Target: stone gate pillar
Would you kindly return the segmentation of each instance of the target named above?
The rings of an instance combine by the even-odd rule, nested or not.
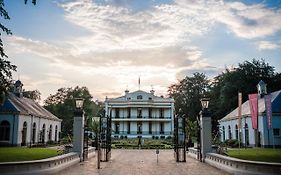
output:
[[[84,135],[84,113],[81,109],[81,111],[75,111],[74,115],[73,132],[73,151],[78,153],[81,161],[83,158],[83,153]]]
[[[208,113],[207,109],[203,109],[205,110],[201,111],[200,119],[201,135],[201,149],[202,159],[204,160],[206,156],[206,153],[208,153],[212,152],[212,131],[211,118],[209,112]]]

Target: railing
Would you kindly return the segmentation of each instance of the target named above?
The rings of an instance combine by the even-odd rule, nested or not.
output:
[[[205,162],[211,165],[228,172],[231,173],[236,174],[257,175],[269,174],[272,175],[280,175],[281,173],[281,163],[273,163],[267,162],[251,161],[245,160],[229,157],[214,153],[207,153],[206,155]]]
[[[0,163],[1,174],[9,174],[13,175],[28,174],[49,174],[57,172],[65,168],[80,162],[79,154],[71,152],[73,153],[70,153],[59,156],[40,160],[29,161],[15,162],[6,162]]]
[[[215,153],[207,153],[205,159],[204,157],[204,162],[210,165],[227,172],[233,174],[254,175],[265,175],[263,174],[272,175],[280,175],[281,173],[281,163],[274,163],[266,162],[252,161],[239,159],[226,156]],[[188,155],[196,159],[197,159],[198,151],[196,148],[188,148],[189,152]]]
[[[171,117],[161,117],[157,116],[156,118],[156,116],[152,117],[146,116],[120,116],[118,117],[112,117],[112,119],[171,119]]]
[[[64,169],[73,165],[80,162],[80,158],[78,154],[79,153],[72,152],[70,153],[69,153],[54,157],[40,160],[27,161],[15,162],[4,162],[0,163],[0,170],[1,170],[0,174],[19,175],[27,174],[30,175],[38,175],[53,174]],[[92,147],[88,149],[88,158],[94,157],[95,153],[95,148]]]
[[[172,135],[172,132],[165,132],[153,131],[151,132],[147,131],[143,131],[140,133],[137,131],[130,131],[130,133],[129,133],[126,131],[121,131],[117,132],[112,132],[112,135]]]

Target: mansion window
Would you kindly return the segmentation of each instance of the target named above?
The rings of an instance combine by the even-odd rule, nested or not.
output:
[[[119,108],[116,108],[115,111],[115,118],[119,118],[120,117]]]
[[[137,124],[137,134],[142,134],[142,124],[143,123],[139,122]]]
[[[149,134],[152,134],[152,122],[150,120],[149,125]]]
[[[138,118],[142,118],[142,108],[138,108],[137,111],[137,116]]]
[[[149,108],[149,118],[152,118],[152,108]]]
[[[131,109],[129,108],[127,108],[127,118],[130,118],[131,116]]]
[[[128,122],[127,125],[127,133],[130,134],[130,122]]]
[[[160,118],[164,118],[164,109],[162,108],[161,107],[159,111],[160,115],[159,114]]]
[[[115,125],[115,133],[118,134],[119,134],[120,126],[119,122],[116,122]]]
[[[162,121],[160,124],[160,134],[164,134],[164,123]]]

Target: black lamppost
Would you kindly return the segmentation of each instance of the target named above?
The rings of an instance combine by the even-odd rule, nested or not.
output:
[[[200,119],[200,115],[202,115],[202,117],[205,117],[210,114],[208,112],[209,98],[203,97],[205,98],[203,98],[200,100],[202,108],[202,111],[201,109],[200,114],[197,119],[198,131],[197,135],[198,135],[197,139],[198,145],[197,147],[198,151],[199,154],[197,158],[201,161],[202,161],[201,142],[202,144],[201,139],[202,139],[201,136],[201,131],[202,127],[201,129]]]

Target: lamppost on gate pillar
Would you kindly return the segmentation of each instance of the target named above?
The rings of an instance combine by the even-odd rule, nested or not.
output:
[[[76,98],[75,101],[75,106],[76,108],[74,112],[73,132],[73,150],[74,152],[78,152],[80,159],[81,162],[83,160],[84,140],[84,114],[83,107],[84,99],[80,98]]]
[[[199,101],[201,101],[202,109],[200,113],[200,124],[199,128],[200,132],[200,149],[199,151],[200,161],[204,160],[206,153],[208,153],[212,151],[212,133],[211,119],[210,114],[208,110],[209,100],[209,98],[203,98]]]

